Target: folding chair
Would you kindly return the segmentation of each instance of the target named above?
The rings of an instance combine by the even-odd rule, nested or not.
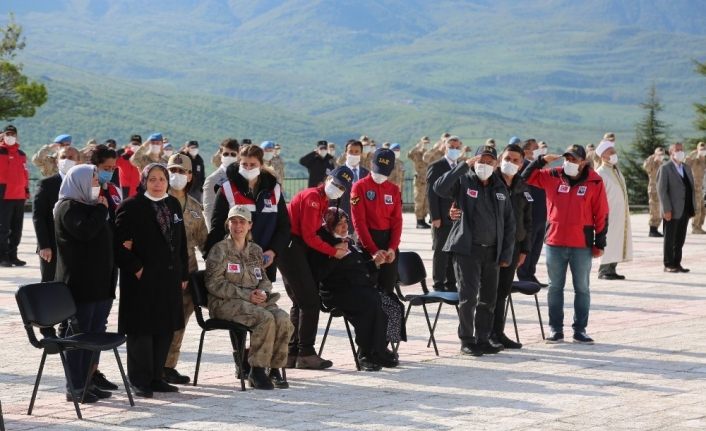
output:
[[[408,302],[405,318],[405,323],[410,313],[412,306],[422,306],[425,316],[430,335],[427,345],[433,344],[434,349],[437,356],[439,355],[434,335],[440,312],[443,304],[453,305],[458,313],[459,296],[457,292],[445,292],[429,291],[426,284],[426,271],[421,257],[415,252],[399,252],[398,270],[400,285],[405,286],[420,284],[422,288],[422,294],[413,294],[403,295],[398,285],[396,285],[397,294],[402,301]],[[439,303],[433,325],[430,321],[426,304]],[[399,346],[399,342],[393,351],[396,352]]]
[[[508,301],[504,310],[505,319],[507,319],[508,308],[511,311],[516,338],[517,342],[520,342],[515,312],[512,297],[512,293],[520,293],[526,295],[530,295],[534,296],[538,317],[542,338],[545,339],[545,334],[544,332],[542,318],[537,295],[541,288],[541,286],[537,283],[529,281],[513,281],[511,291],[508,297]]]
[[[225,330],[229,331],[233,348],[233,356],[236,367],[236,379],[239,378],[241,385],[241,391],[246,391],[244,382],[245,372],[242,372],[245,359],[245,345],[248,332],[251,331],[249,327],[232,321],[212,318],[204,319],[203,308],[207,308],[208,302],[208,294],[205,283],[205,271],[201,270],[191,274],[190,292],[191,292],[197,321],[202,330],[200,339],[195,372],[193,386],[197,385],[198,376],[202,354],[205,336],[207,332],[215,330]],[[286,372],[284,368],[281,369],[283,379],[286,380]]]
[[[97,353],[102,351],[113,350],[116,360],[128,397],[131,406],[135,405],[117,348],[126,341],[126,336],[115,333],[78,333],[75,317],[76,311],[76,306],[69,288],[62,282],[46,282],[20,286],[15,295],[22,320],[30,342],[33,346],[43,351],[27,415],[31,415],[33,408],[47,355],[56,353],[60,356],[70,393],[78,418],[82,419],[81,413],[67,366],[65,352],[79,349],[92,351],[92,355],[86,380],[81,397],[82,402],[91,380],[90,377]],[[66,320],[69,321],[75,335],[62,338],[57,337],[54,326]],[[40,341],[36,338],[34,327],[43,329],[44,336]]]
[[[346,318],[342,311],[336,308],[328,308],[322,302],[321,307],[321,311],[329,313],[329,317],[327,325],[323,336],[318,354],[320,358],[321,357],[325,344],[330,327],[332,321],[334,317],[342,317],[345,325],[354,360],[356,365],[356,369],[359,371],[361,370],[358,358],[357,350],[355,346],[350,328],[349,322]]]

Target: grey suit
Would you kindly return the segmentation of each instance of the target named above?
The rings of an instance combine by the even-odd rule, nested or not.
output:
[[[660,200],[660,208],[662,216],[667,212],[671,212],[672,218],[668,221],[664,219],[664,267],[671,270],[686,271],[681,267],[682,251],[685,240],[689,218],[694,216],[695,203],[694,192],[694,178],[689,166],[682,164],[684,176],[680,175],[676,164],[671,160],[659,168],[657,175],[657,187]]]

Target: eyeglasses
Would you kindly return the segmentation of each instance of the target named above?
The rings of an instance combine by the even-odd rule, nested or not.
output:
[[[222,156],[227,157],[237,157],[238,154],[235,152],[224,152],[223,151]]]

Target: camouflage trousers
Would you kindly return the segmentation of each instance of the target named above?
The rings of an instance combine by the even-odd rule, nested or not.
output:
[[[649,227],[659,227],[662,222],[662,218],[660,213],[659,198],[657,193],[655,191],[654,193],[650,192],[649,195],[649,216],[650,214],[649,223]]]
[[[702,228],[704,221],[705,215],[704,206],[703,187],[695,187],[695,203],[696,201],[695,215],[692,221],[692,228]]]
[[[414,207],[415,215],[417,220],[425,219],[429,212],[428,205],[428,200],[426,188],[426,183],[419,182],[415,177],[414,186]]]
[[[169,351],[164,367],[169,368],[176,368],[180,354],[180,351],[185,331],[186,326],[194,310],[193,300],[188,289],[182,291],[183,303],[183,311],[185,328],[174,332],[171,345]]]

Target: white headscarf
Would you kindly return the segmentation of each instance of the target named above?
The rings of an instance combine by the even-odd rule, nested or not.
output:
[[[615,143],[611,141],[605,140],[604,140],[600,142],[600,143],[596,148],[595,152],[600,158],[604,152],[610,148],[611,148],[615,147]]]
[[[53,210],[55,216],[59,205],[66,200],[72,200],[91,205],[97,203],[92,197],[93,177],[96,171],[96,166],[89,164],[81,164],[73,167],[67,172],[61,184],[59,192],[59,198]]]

